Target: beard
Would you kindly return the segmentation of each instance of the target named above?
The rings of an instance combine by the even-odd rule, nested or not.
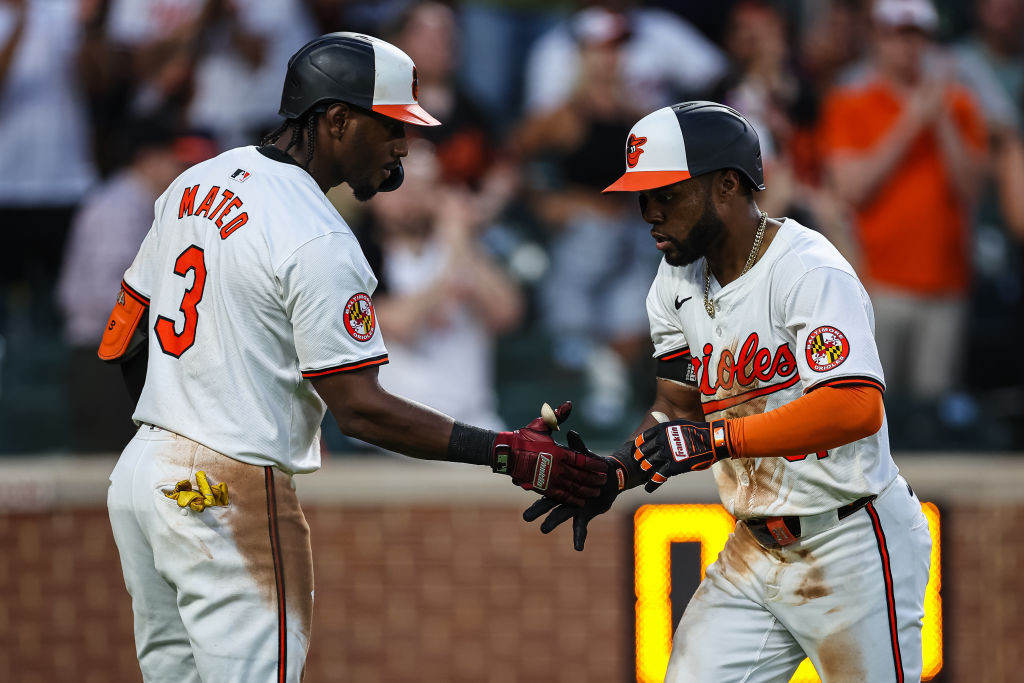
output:
[[[358,201],[363,202],[367,201],[376,195],[379,189],[375,187],[368,180],[367,182],[350,185],[354,196]]]
[[[717,214],[714,209],[709,195],[706,199],[702,214],[692,228],[685,240],[678,240],[671,237],[667,238],[673,248],[665,252],[664,258],[669,265],[676,266],[683,266],[691,264],[701,257],[706,255],[709,249],[724,238],[726,230],[725,224]]]

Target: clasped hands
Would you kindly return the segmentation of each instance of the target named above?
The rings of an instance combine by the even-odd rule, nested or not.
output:
[[[573,518],[573,543],[577,551],[583,551],[587,533],[587,526],[594,517],[607,511],[621,491],[643,484],[648,493],[658,489],[669,477],[688,472],[707,469],[717,461],[730,456],[728,429],[723,419],[711,423],[682,420],[669,421],[663,413],[652,413],[659,423],[626,442],[609,456],[599,456],[588,449],[577,432],[569,431],[566,438],[569,448],[604,462],[607,466],[609,475],[596,496],[591,497],[582,505],[565,504],[549,496],[543,497],[523,512],[524,521],[531,522],[548,512],[540,527],[545,535],[568,519]]]
[[[551,435],[568,417],[572,407],[571,402],[565,402],[553,411],[547,403],[542,406],[541,415],[522,428],[497,434],[490,455],[492,471],[512,477],[514,483],[527,490],[537,491],[556,504],[583,506],[590,500],[598,496],[606,483],[608,466],[604,460],[585,449],[567,448],[554,441]]]

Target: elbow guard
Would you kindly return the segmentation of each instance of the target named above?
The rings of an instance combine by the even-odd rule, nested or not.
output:
[[[148,304],[131,292],[129,292],[123,284],[106,326],[98,351],[99,358],[109,363],[122,364],[129,360],[145,347],[147,336],[147,325],[142,323],[148,311]]]

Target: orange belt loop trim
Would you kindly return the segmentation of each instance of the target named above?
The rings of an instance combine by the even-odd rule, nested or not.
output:
[[[797,541],[797,537],[792,534],[782,517],[774,517],[766,520],[766,526],[776,541],[781,546],[789,545]]]

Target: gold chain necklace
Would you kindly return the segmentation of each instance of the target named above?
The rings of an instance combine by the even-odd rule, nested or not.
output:
[[[750,254],[739,276],[741,276],[750,270],[758,255],[765,231],[767,219],[767,212],[762,211],[760,215],[760,220]],[[707,257],[705,257],[704,272],[705,279],[704,296],[704,306],[710,318],[715,318],[715,308],[713,302],[709,301],[709,296],[711,273]]]

